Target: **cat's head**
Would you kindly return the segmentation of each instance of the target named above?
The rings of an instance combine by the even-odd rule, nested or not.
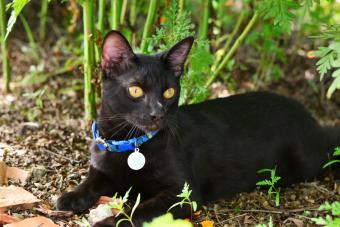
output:
[[[114,31],[110,31],[105,37],[102,48],[103,91],[103,105],[110,109],[113,115],[123,119],[143,131],[148,132],[160,129],[168,124],[172,117],[177,111],[180,92],[180,77],[183,71],[184,64],[194,40],[193,37],[189,37],[179,42],[167,51],[153,55],[147,55],[135,54],[128,42],[121,33]]]

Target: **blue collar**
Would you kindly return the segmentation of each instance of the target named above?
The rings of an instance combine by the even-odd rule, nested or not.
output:
[[[98,131],[96,122],[94,121],[92,125],[92,130],[93,138],[97,143],[99,149],[103,151],[109,150],[108,151],[124,152],[133,150],[141,145],[146,142],[157,134],[158,131],[153,131],[142,136],[135,138],[137,137],[127,140],[116,141],[114,140],[108,140],[104,139],[99,136],[99,131]]]

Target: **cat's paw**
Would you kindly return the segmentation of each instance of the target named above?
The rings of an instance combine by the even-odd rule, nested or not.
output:
[[[89,195],[87,194],[74,191],[70,192],[68,192],[59,197],[56,203],[56,206],[57,210],[68,211],[72,211],[77,214],[80,213],[84,212],[84,211],[92,206],[94,202],[93,199],[89,198]]]

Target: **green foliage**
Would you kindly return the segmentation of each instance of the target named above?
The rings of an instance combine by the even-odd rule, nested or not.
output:
[[[340,41],[332,43],[329,46],[325,47],[319,47],[319,49],[315,52],[315,56],[320,58],[318,62],[316,63],[318,72],[320,73],[321,80],[323,79],[325,74],[333,68],[335,68],[335,69],[332,74],[333,81],[329,88],[327,92],[327,98],[330,98],[335,91],[336,89],[340,89]]]
[[[41,113],[43,109],[44,105],[43,97],[45,93],[45,89],[41,89],[31,93],[24,93],[23,96],[31,100],[35,100],[35,105],[34,107],[29,109],[24,113],[28,119],[29,121],[33,121],[37,119],[37,118]]]
[[[340,202],[338,201],[336,201],[331,204],[328,202],[327,202],[323,204],[319,207],[319,211],[327,211],[326,217],[322,217],[312,218],[311,220],[314,222],[318,225],[320,225],[328,227],[336,227],[340,226]]]
[[[7,30],[5,38],[6,40],[8,36],[10,32],[11,32],[14,25],[17,19],[17,18],[22,10],[25,6],[26,4],[30,2],[30,0],[13,0],[12,2],[7,5],[7,9],[12,8],[11,15],[8,21],[7,28]]]
[[[258,173],[262,173],[269,172],[270,174],[270,178],[269,180],[267,179],[260,181],[255,184],[258,186],[267,186],[269,187],[268,191],[268,195],[270,199],[273,193],[275,196],[275,205],[278,206],[279,206],[280,202],[280,190],[276,188],[276,185],[281,178],[281,177],[276,175],[276,167],[273,169],[262,169],[258,171]]]
[[[274,226],[273,223],[272,218],[270,215],[270,219],[268,223],[269,224],[258,224],[254,227],[273,227]]]
[[[258,12],[266,19],[273,18],[274,20],[274,26],[282,27],[288,31],[290,31],[291,22],[295,19],[296,16],[290,11],[300,8],[300,4],[293,0],[263,0],[261,1],[260,1],[257,7]]]
[[[125,217],[120,219],[119,219],[116,225],[118,227],[120,223],[125,222],[129,222],[133,227],[134,225],[132,219],[133,219],[133,215],[135,211],[140,203],[141,196],[138,194],[137,198],[133,207],[131,210],[130,214],[127,214],[125,211],[125,206],[128,200],[129,194],[131,190],[131,186],[130,188],[125,194],[123,197],[117,197],[118,195],[117,193],[114,195],[112,204],[111,202],[110,204],[110,208],[116,209],[119,211],[117,215],[117,216],[121,214]]]
[[[192,225],[189,221],[180,219],[173,219],[173,218],[172,214],[168,213],[153,219],[150,223],[145,223],[144,222],[143,227],[160,227],[158,226],[165,227],[191,227]]]
[[[180,104],[183,104],[187,102],[196,103],[204,100],[208,97],[209,93],[208,89],[205,85],[207,77],[211,72],[210,68],[214,60],[214,56],[209,52],[209,42],[205,39],[197,39],[191,51],[188,62],[191,62],[191,66],[189,70],[185,71],[182,76],[182,90],[180,100]],[[170,9],[165,12],[165,22],[160,26],[162,27],[156,29],[156,33],[149,39],[149,43],[148,52],[162,51],[167,49],[186,37],[195,35],[193,30],[194,26],[190,15],[186,12],[179,13],[178,8],[177,1],[173,0],[171,3]]]
[[[340,162],[339,158],[338,160],[332,160],[327,163],[322,167],[325,168],[336,163],[340,163]],[[340,147],[336,147],[334,151],[333,156],[340,156]]]
[[[179,206],[182,208],[184,204],[188,204],[189,205],[191,209],[191,214],[193,210],[195,212],[197,209],[197,204],[196,202],[191,200],[190,197],[192,192],[193,191],[189,189],[189,185],[186,181],[185,183],[181,193],[178,195],[176,196],[182,199],[181,201],[174,204],[168,209],[168,211],[174,208],[174,207]]]

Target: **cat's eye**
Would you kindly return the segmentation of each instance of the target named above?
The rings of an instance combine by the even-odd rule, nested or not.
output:
[[[132,95],[130,96],[134,98],[138,98],[142,96],[143,96],[144,93],[141,87],[137,86],[132,86],[128,88],[129,94]]]
[[[173,88],[167,88],[169,89],[165,90],[163,94],[164,98],[169,99],[173,97],[175,93],[175,89]]]

